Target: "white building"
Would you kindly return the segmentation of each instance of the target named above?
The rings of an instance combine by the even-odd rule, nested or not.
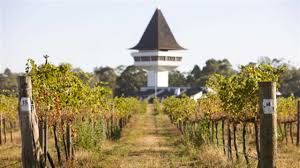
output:
[[[154,89],[160,89],[169,87],[168,76],[170,71],[175,69],[181,64],[182,60],[182,50],[186,50],[178,44],[173,35],[160,9],[156,9],[156,10],[141,39],[137,45],[130,49],[138,51],[132,52],[134,60],[134,65],[142,68],[146,70],[148,75],[147,80],[147,87],[142,88],[142,90]]]
[[[134,59],[134,65],[143,69],[147,71],[147,86],[141,88],[140,98],[150,100],[155,97],[160,97],[158,98],[163,99],[169,96],[179,96],[186,95],[196,100],[201,97],[203,93],[207,93],[205,89],[201,87],[196,87],[192,88],[188,87],[179,87],[169,86],[169,72],[177,68],[182,62],[182,57],[184,48],[180,46],[177,42],[160,9],[156,9],[156,10],[142,37],[137,45],[130,49],[137,50],[131,53]]]

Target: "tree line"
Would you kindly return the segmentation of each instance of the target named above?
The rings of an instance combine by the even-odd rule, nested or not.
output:
[[[146,86],[147,80],[147,74],[144,70],[134,66],[127,66],[121,65],[115,68],[107,66],[100,67],[96,67],[92,73],[88,72],[85,72],[79,68],[72,68],[72,71],[77,72],[78,77],[85,82],[92,77],[93,79],[90,85],[101,82],[101,86],[112,89],[114,96],[129,96],[138,97],[141,86]],[[171,71],[169,74],[169,86],[180,87],[201,87],[205,86],[207,81],[210,76],[216,73],[221,75],[228,76],[238,73],[238,70],[235,70],[228,59],[219,60],[213,59],[208,59],[202,69],[199,65],[195,65],[189,72],[181,72],[177,70]],[[267,64],[273,67],[278,67],[284,65],[289,68],[280,77],[281,84],[279,90],[283,95],[287,97],[292,94],[296,94],[297,98],[300,94],[300,69],[292,66],[280,59],[271,59],[267,57],[261,57],[256,63],[250,62],[249,65],[262,64]],[[15,93],[17,88],[17,76],[21,73],[14,73],[8,68],[2,73],[0,73],[0,92],[6,92],[6,94]]]

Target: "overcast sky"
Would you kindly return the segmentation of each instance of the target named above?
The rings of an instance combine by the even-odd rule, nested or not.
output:
[[[42,56],[46,54],[50,55],[50,62],[57,64],[67,62],[86,71],[93,71],[94,67],[107,65],[114,67],[121,64],[126,65],[131,65],[133,61],[128,48],[133,47],[140,39],[158,3],[179,44],[188,49],[185,54],[183,64],[179,69],[183,71],[188,71],[196,64],[203,66],[206,60],[210,58],[220,59],[228,58],[236,68],[238,65],[256,61],[261,56],[268,56],[272,58],[283,58],[296,66],[300,67],[300,0],[161,0],[157,2],[153,0],[0,0],[0,71],[2,72],[6,66],[15,71],[24,71],[26,60],[31,57],[40,63],[44,62]]]

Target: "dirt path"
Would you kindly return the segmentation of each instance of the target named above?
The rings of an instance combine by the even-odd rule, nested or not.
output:
[[[191,163],[190,159],[186,156],[186,152],[180,141],[180,135],[176,128],[171,124],[167,116],[163,115],[154,115],[153,111],[153,107],[149,104],[147,114],[140,115],[133,119],[128,127],[124,131],[122,137],[118,143],[114,144],[110,144],[108,148],[104,150],[104,154],[103,167],[137,168],[158,167],[164,168],[171,167],[192,167],[191,165],[187,165],[187,163]]]

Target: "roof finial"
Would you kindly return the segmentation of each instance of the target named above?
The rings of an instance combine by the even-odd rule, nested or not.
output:
[[[159,0],[155,0],[156,2],[156,8],[159,9],[160,9],[160,7]]]

